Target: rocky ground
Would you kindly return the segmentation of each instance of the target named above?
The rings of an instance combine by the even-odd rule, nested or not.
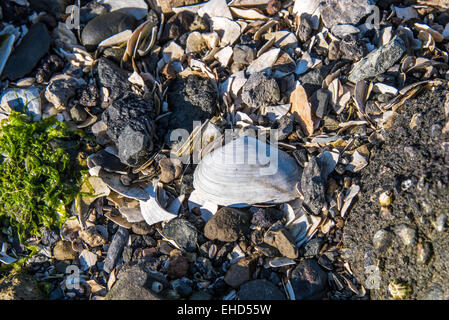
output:
[[[52,116],[91,137],[83,154],[72,149],[71,154],[88,174],[80,188],[83,193],[68,211],[68,219],[62,228],[41,228],[41,236],[21,240],[1,211],[0,256],[0,299],[100,300],[129,299],[244,300],[363,299],[449,299],[447,218],[448,212],[449,123],[448,74],[449,7],[446,1],[341,0],[337,1],[223,0],[132,0],[76,1],[80,8],[79,28],[74,28],[66,9],[74,1],[60,0],[41,1],[11,0],[0,2],[0,120],[6,121],[11,110],[28,114],[35,122]],[[265,176],[254,171],[267,166],[223,163],[207,157],[230,149],[221,146],[225,129],[234,129],[234,141],[244,141],[251,132],[278,132],[278,142],[258,137],[280,156],[276,173]],[[200,161],[189,163],[179,160],[200,156]]]

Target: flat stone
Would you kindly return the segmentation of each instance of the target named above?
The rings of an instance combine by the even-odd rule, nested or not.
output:
[[[20,44],[16,48],[8,60],[3,71],[2,76],[13,81],[22,78],[33,70],[40,60],[48,51],[50,47],[50,43],[51,39],[46,26],[42,23],[36,23],[30,27],[29,31],[23,38]]]
[[[108,249],[106,258],[105,260],[103,269],[109,274],[114,268],[122,254],[123,249],[128,242],[129,237],[129,233],[127,229],[119,227],[112,240]]]
[[[80,238],[90,246],[92,247],[96,247],[101,246],[107,243],[108,239],[103,236],[97,229],[96,226],[91,226],[84,230],[83,230],[79,232]]]
[[[301,190],[304,197],[304,203],[316,214],[318,214],[325,203],[325,184],[321,177],[321,171],[317,161],[316,157],[313,157],[305,166],[301,179]]]
[[[80,259],[80,263],[82,267],[83,271],[85,271],[92,267],[97,263],[98,257],[95,253],[91,252],[88,250],[84,249],[81,253],[79,257]]]
[[[123,163],[132,166],[137,166],[148,159],[149,154],[152,150],[153,146],[153,137],[154,131],[148,131],[154,129],[154,109],[152,100],[146,100],[133,93],[127,93],[126,95],[112,103],[102,115],[102,120],[107,126],[107,134],[116,144],[118,151],[118,156]]]
[[[314,109],[315,115],[319,118],[323,118],[329,113],[328,106],[331,94],[328,90],[324,89],[320,89],[316,91],[316,92],[312,97],[312,105]]]
[[[60,109],[66,109],[69,99],[75,96],[76,88],[80,86],[80,82],[76,79],[71,77],[62,77],[64,78],[59,78],[50,82],[45,91],[45,97],[49,102],[53,104],[55,108]]]
[[[237,240],[248,232],[249,228],[249,219],[248,215],[244,212],[236,209],[227,207],[223,207],[217,211],[213,217],[207,222],[204,228],[204,234],[206,238],[213,240],[217,239],[217,240],[225,242],[232,242]]]
[[[362,18],[366,16],[372,12],[371,6],[376,4],[374,0],[326,0],[321,3],[320,6],[321,17],[325,26],[329,29],[336,25],[341,24],[351,24],[356,25]]]
[[[164,227],[162,231],[163,234],[167,239],[174,240],[178,246],[187,251],[192,252],[196,250],[198,237],[198,233],[194,225],[185,219],[176,218],[169,221]]]
[[[265,73],[259,72],[251,74],[247,81],[245,83],[242,88],[242,100],[248,107],[253,108],[258,108],[264,106],[276,105],[280,99],[280,90],[276,80],[265,75]]]
[[[289,258],[294,259],[298,257],[298,251],[294,240],[286,229],[280,229],[276,230],[270,230],[265,234],[264,238],[264,242],[278,249],[280,253],[284,256]]]
[[[160,181],[163,183],[169,183],[180,176],[182,172],[182,164],[180,160],[176,159],[165,158],[159,161],[159,166],[161,170]]]
[[[239,300],[285,300],[285,296],[279,288],[271,282],[266,280],[259,279],[244,283],[240,288],[238,295]]]
[[[384,73],[399,60],[406,51],[406,42],[399,36],[395,36],[389,43],[375,50],[370,53],[356,64],[350,73],[348,78],[351,82],[356,83],[361,80],[367,79]]]
[[[292,272],[291,277],[291,282],[295,295],[296,300],[318,299],[322,298],[325,292],[327,285],[327,274],[319,265],[315,259],[306,259],[299,264]]]
[[[94,50],[99,43],[104,40],[116,34],[128,29],[132,30],[136,27],[137,23],[136,19],[132,16],[128,14],[121,12],[117,11],[115,12],[109,12],[98,16],[89,21],[82,31],[81,35],[81,39],[84,46],[89,50]]]
[[[164,300],[164,293],[169,289],[169,283],[160,275],[151,273],[150,270],[143,265],[135,265],[131,266],[126,266],[121,269],[117,276],[117,280],[108,293],[105,300]],[[163,290],[157,293],[153,290],[161,285]]]
[[[61,261],[66,260],[72,260],[76,258],[77,258],[78,254],[77,252],[73,250],[72,245],[69,241],[58,241],[53,249],[53,255],[56,259]]]
[[[140,20],[144,18],[148,12],[148,7],[147,3],[143,0],[100,0],[99,3],[104,6],[110,8],[110,12],[123,12],[133,16],[136,20]]]
[[[5,90],[1,97],[0,105],[6,109],[9,108],[15,111],[22,112],[31,115],[34,121],[39,121],[41,117],[42,100],[39,88],[33,87],[27,88],[19,88],[9,89]]]
[[[150,233],[152,229],[151,228],[145,221],[143,221],[141,222],[134,223],[131,225],[131,229],[135,234],[142,235],[146,235]]]
[[[227,272],[223,280],[229,285],[235,288],[237,288],[245,282],[250,280],[255,268],[255,261],[249,258],[245,258],[232,265]]]

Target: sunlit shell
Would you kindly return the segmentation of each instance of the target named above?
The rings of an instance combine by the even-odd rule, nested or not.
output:
[[[194,174],[194,184],[195,192],[205,201],[209,201],[221,205],[247,206],[258,203],[283,203],[296,198],[295,187],[300,177],[300,170],[295,160],[284,152],[278,149],[252,137],[244,136],[231,142],[207,155],[198,165]]]

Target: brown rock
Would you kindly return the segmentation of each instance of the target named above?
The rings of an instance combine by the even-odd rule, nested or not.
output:
[[[266,10],[268,15],[273,15],[280,11],[281,7],[281,1],[277,0],[269,0],[268,4],[267,5]]]
[[[188,272],[189,268],[189,260],[181,254],[179,250],[175,250],[178,251],[178,252],[170,257],[168,266],[167,271],[168,276],[174,279],[180,278],[186,276]]]
[[[165,158],[159,161],[159,166],[161,170],[161,174],[160,179],[162,183],[169,183],[180,176],[182,172],[182,164],[180,160],[178,159],[173,159]]]
[[[100,234],[97,230],[95,226],[91,226],[84,230],[79,232],[80,238],[91,247],[96,247],[101,246],[107,243],[107,239]]]
[[[69,241],[58,241],[55,246],[53,250],[53,256],[58,260],[70,260],[74,259],[78,256],[77,252],[73,250],[72,245]]]
[[[281,229],[274,231],[270,230],[265,234],[264,239],[265,243],[278,249],[280,253],[284,256],[289,258],[294,259],[298,257],[298,253],[296,245],[294,241],[289,233],[286,229]]]
[[[141,222],[133,223],[131,226],[132,231],[136,234],[141,235],[146,235],[150,233],[151,231],[151,226],[150,226],[144,221]]]
[[[212,240],[216,239],[225,242],[232,242],[238,240],[238,238],[244,235],[248,232],[250,219],[248,215],[244,212],[236,209],[227,207],[222,207],[224,208],[219,209],[215,215],[206,223],[204,230],[205,237]]]
[[[224,280],[227,284],[235,288],[237,288],[245,282],[250,280],[255,268],[255,260],[249,258],[245,258],[232,265],[225,275]]]

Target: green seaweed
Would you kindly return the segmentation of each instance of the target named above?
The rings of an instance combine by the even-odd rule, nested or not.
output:
[[[29,236],[40,236],[39,230],[42,226],[49,227],[61,227],[67,216],[67,209],[75,198],[79,190],[81,176],[78,170],[73,170],[74,164],[68,151],[61,147],[61,142],[79,139],[73,131],[69,130],[66,124],[58,121],[53,117],[37,122],[33,122],[25,115],[13,111],[7,119],[3,120],[0,126],[0,218],[7,218],[12,226],[17,228],[19,238],[21,242]]]

